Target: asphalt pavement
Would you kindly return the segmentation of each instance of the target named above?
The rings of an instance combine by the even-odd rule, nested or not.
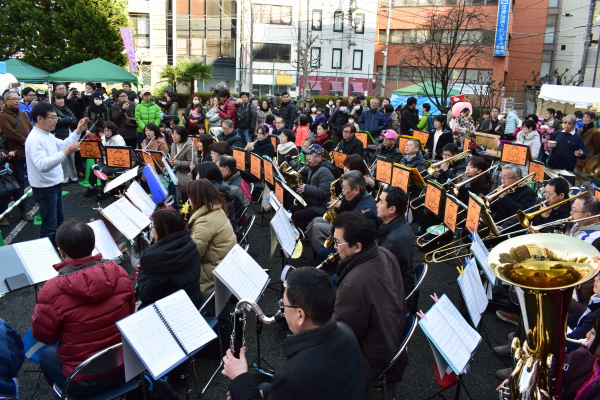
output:
[[[495,375],[495,371],[510,365],[510,360],[499,358],[492,354],[491,346],[506,344],[508,334],[515,327],[499,320],[495,315],[495,311],[489,309],[484,313],[480,330],[483,338],[474,355],[468,372],[463,377],[463,384],[460,398],[469,398],[465,392],[466,389],[472,399],[498,399],[495,389],[500,382]],[[418,327],[408,347],[410,363],[406,370],[403,380],[396,388],[397,399],[427,399],[435,395],[441,388],[436,382],[434,371],[434,359],[431,347],[422,330]],[[269,257],[270,237],[268,218],[259,215],[249,238],[249,254],[262,266],[270,271],[271,284],[258,303],[269,316],[277,311],[277,301],[282,296],[279,278],[283,262],[277,251],[273,257]],[[461,295],[457,283],[457,272],[455,266],[448,264],[431,264],[419,298],[419,308],[425,312],[434,304],[429,295],[435,293],[439,296],[446,294],[457,306]],[[22,334],[30,327],[32,314],[35,303],[35,288],[29,287],[8,294],[0,298],[0,316]],[[98,201],[83,198],[85,188],[77,184],[69,184],[64,187],[64,199],[66,218],[87,222],[99,218],[98,206],[107,206],[113,199]],[[55,398],[52,391],[39,372],[39,366],[26,361],[18,375],[20,398],[26,400]],[[281,344],[287,333],[278,325],[263,325],[260,336],[261,366],[271,366],[276,369],[284,362]],[[1,228],[2,236],[13,243],[39,238],[39,227],[32,223],[20,224],[18,210],[11,214],[11,226]],[[188,378],[187,395],[194,399],[219,365],[218,359],[200,358],[196,360],[197,379]],[[208,399],[224,399],[227,391],[228,379],[218,373],[202,397]],[[248,361],[254,360],[257,355],[256,327],[253,318],[249,318],[245,333]],[[305,266],[310,264],[309,249],[305,249],[303,257],[290,261],[292,266]],[[371,388],[367,399],[381,399],[381,393]],[[454,398],[456,387],[444,392],[445,398]],[[123,265],[131,274],[132,270],[128,257],[124,257]],[[422,261],[423,253],[416,248],[416,262]],[[261,374],[256,374],[257,381],[269,379]],[[186,388],[181,391],[180,399],[186,398]]]

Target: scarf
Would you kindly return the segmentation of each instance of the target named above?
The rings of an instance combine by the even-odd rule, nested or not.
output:
[[[278,153],[285,154],[286,154],[294,148],[296,148],[296,146],[294,142],[288,142],[284,143],[280,143],[277,148]]]

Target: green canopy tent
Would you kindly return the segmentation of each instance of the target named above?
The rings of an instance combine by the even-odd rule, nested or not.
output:
[[[49,81],[54,82],[95,82],[112,83],[128,81],[136,85],[138,84],[138,78],[121,67],[100,58],[97,58],[92,60],[73,65],[64,69],[49,75]]]
[[[428,94],[433,97],[437,96],[442,94],[442,88],[440,84],[435,84],[432,82],[428,82],[424,83],[416,84],[399,89],[395,90],[391,93],[404,96],[427,96]],[[455,90],[449,89],[448,92],[448,96],[452,96],[460,94],[460,92]],[[427,93],[425,90],[426,87]]]
[[[20,60],[11,58],[5,61],[4,62],[6,66],[6,72],[12,74],[19,82],[30,83],[43,83],[48,82],[49,73],[48,72],[30,65]]]

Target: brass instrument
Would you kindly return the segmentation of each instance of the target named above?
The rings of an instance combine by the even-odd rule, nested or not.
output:
[[[267,317],[263,312],[256,302],[250,299],[241,299],[237,304],[234,311],[232,313],[232,329],[230,347],[234,356],[239,359],[240,350],[244,345],[245,338],[244,337],[244,333],[246,322],[246,307],[250,306],[255,313],[258,319],[265,324],[272,324],[277,321],[275,320],[283,314],[281,309],[273,316]]]
[[[303,169],[307,167],[308,164],[304,164],[298,171],[294,170],[285,160],[279,168],[281,173],[286,180],[286,184],[292,188],[296,188],[303,184],[302,179],[301,173]],[[301,202],[294,198],[294,204],[299,206]],[[301,205],[306,206],[305,202]],[[303,194],[299,194],[303,198]]]
[[[492,202],[498,198],[500,194],[502,194],[506,192],[511,193],[517,189],[525,186],[531,183],[536,173],[533,172],[522,178],[510,185],[505,187],[501,186],[498,187],[493,191],[489,194],[485,196],[480,196],[483,200],[485,207],[489,209]]]
[[[324,248],[326,248],[331,247],[331,246],[333,243],[333,235],[330,235],[324,242]],[[371,211],[371,209],[364,209],[366,210],[361,210],[361,214],[365,214]],[[331,222],[329,221],[331,223],[334,221],[332,220]],[[329,207],[333,207],[333,204],[332,206]],[[341,194],[340,197],[342,196]],[[335,254],[337,254],[336,252]],[[325,219],[325,216],[324,217]]]
[[[567,315],[574,287],[583,283],[594,277],[600,269],[600,252],[590,244],[577,238],[553,234],[534,234],[529,236],[510,239],[503,242],[492,249],[488,257],[489,268],[495,276],[503,281],[524,289],[524,298],[525,320],[531,326],[526,326],[527,336],[523,344],[516,337],[512,343],[512,354],[515,367],[509,379],[510,399],[530,399],[539,400],[553,398],[562,392],[563,384],[563,365],[565,357]]]
[[[567,203],[571,202],[575,200],[580,196],[589,192],[583,191],[576,195],[569,197],[558,202],[550,206],[544,207],[537,211],[527,214],[520,210],[517,211],[516,215],[519,222],[523,228],[530,228],[530,223],[535,217],[555,208]]]
[[[458,197],[460,193],[460,189],[474,180],[482,176],[487,173],[491,173],[493,171],[497,169],[498,165],[495,165],[480,173],[475,176],[465,180],[457,184],[456,184],[452,181],[447,185],[448,187],[448,191],[453,192],[454,196]],[[466,171],[464,175],[465,177],[466,175]]]
[[[429,175],[433,175],[436,171],[442,164],[447,163],[451,163],[462,159],[467,157],[471,155],[471,151],[465,151],[447,159],[434,163],[428,160],[425,163],[425,170],[419,172],[422,173],[427,171]]]
[[[424,198],[425,198],[426,194],[426,190],[425,193],[417,197],[410,201],[409,205],[412,210],[415,210],[420,208],[424,206],[424,204],[423,203],[416,205],[412,203],[414,203],[419,201]],[[466,172],[463,173],[453,178],[448,182],[443,184],[441,184],[442,188],[445,190],[456,180],[462,179],[465,175],[466,177]]]
[[[323,217],[327,222],[332,223],[336,216],[337,216],[338,212],[335,206],[342,198],[344,194],[336,195],[335,186],[341,178],[341,176],[330,183],[330,193],[331,199],[334,203],[329,206]]]
[[[327,266],[339,260],[339,254],[337,253],[331,253],[333,254],[329,254],[325,260],[320,264],[315,268],[317,269],[322,269]]]

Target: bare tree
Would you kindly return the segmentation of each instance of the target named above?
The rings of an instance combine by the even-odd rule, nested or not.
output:
[[[582,70],[580,70],[576,73],[571,75],[568,74],[569,70],[567,67],[564,72],[560,73],[558,69],[554,71],[552,75],[556,78],[556,85],[577,86],[582,86],[584,78]]]
[[[308,79],[309,75],[314,72],[319,70],[321,67],[321,58],[320,53],[317,55],[313,53],[313,46],[318,39],[318,36],[313,36],[310,34],[304,39],[302,39],[297,42],[297,60],[293,62],[293,65],[299,69],[303,77],[302,98],[302,107],[304,108],[312,102],[312,99],[310,93],[315,83],[311,84]]]
[[[526,98],[532,102],[534,109],[534,113],[537,105],[538,99],[542,85],[548,82],[549,75],[541,76],[541,72],[536,72],[535,70],[531,70],[532,77],[531,80],[527,80],[522,82],[522,86],[526,89]]]
[[[483,109],[487,109],[489,110],[493,107],[498,105],[504,91],[504,82],[497,82],[491,78],[493,74],[489,73],[482,76],[474,83],[467,83],[464,85],[470,88],[473,92],[476,98],[476,105]]]
[[[425,22],[418,27],[417,36],[411,38],[400,64],[405,69],[408,80],[423,86],[426,94],[439,110],[447,111],[447,101],[452,86],[452,81],[462,82],[468,69],[478,68],[481,60],[491,56],[492,50],[490,46],[493,40],[487,32],[490,23],[485,15],[478,9],[466,6],[464,0],[459,0],[456,6],[447,8],[432,7],[425,17]],[[433,90],[434,87],[424,84],[430,82],[439,85],[440,90]]]

